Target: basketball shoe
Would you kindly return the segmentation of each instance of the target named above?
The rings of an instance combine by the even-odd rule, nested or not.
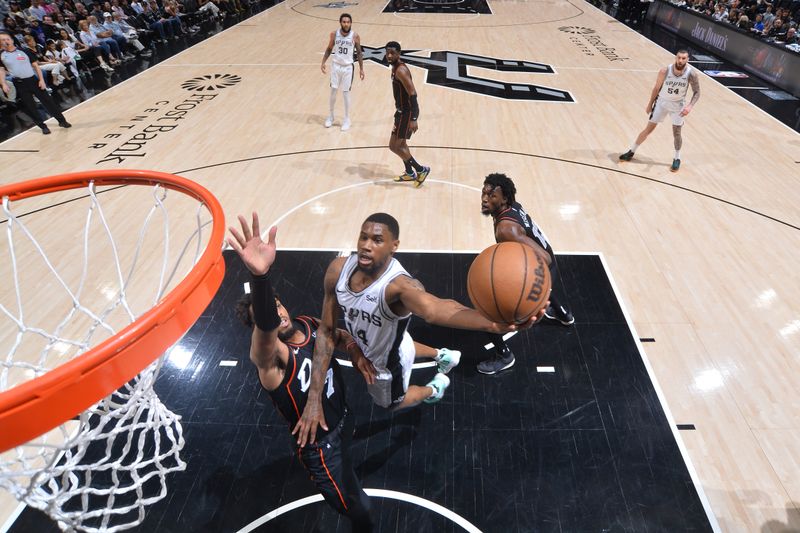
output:
[[[415,188],[419,188],[423,183],[431,171],[431,167],[423,167],[423,169],[417,173],[417,177],[415,183]]]
[[[349,118],[346,118],[343,122],[341,127],[341,131],[346,131],[350,129],[351,125]]]
[[[395,182],[407,182],[416,181],[417,177],[416,173],[412,170],[412,173],[410,174],[406,172],[400,175],[393,178]]]
[[[326,128],[330,128],[332,126],[334,119],[334,117],[330,116],[326,118],[324,125]]]
[[[450,385],[450,380],[444,373],[437,373],[431,381],[425,386],[431,387],[434,391],[432,395],[422,401],[426,403],[435,403],[441,400],[447,387]]]
[[[631,161],[634,155],[633,151],[630,150],[625,153],[619,156],[619,160],[624,161]]]
[[[679,170],[680,166],[680,159],[674,159],[670,168],[671,172],[676,172]]]
[[[561,305],[555,306],[550,305],[545,311],[545,317],[551,320],[557,321],[566,326],[572,325],[575,320],[571,312]]]
[[[437,350],[438,353],[434,360],[437,364],[438,372],[446,374],[460,363],[461,351],[451,350],[446,348],[442,348]]]
[[[512,367],[515,362],[515,357],[512,351],[506,346],[500,351],[496,350],[494,356],[478,364],[477,367],[478,372],[489,375],[495,374]]]

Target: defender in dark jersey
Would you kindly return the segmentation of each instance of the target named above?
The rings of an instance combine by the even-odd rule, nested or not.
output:
[[[239,217],[242,228],[241,234],[234,228],[230,228],[232,236],[227,241],[239,255],[253,276],[250,283],[251,292],[237,304],[237,313],[244,323],[253,329],[250,358],[257,367],[260,382],[269,393],[275,406],[286,420],[290,430],[297,424],[306,405],[311,378],[312,361],[319,320],[301,315],[293,320],[274,294],[267,276],[276,254],[275,236],[277,227],[270,228],[268,244],[261,240],[257,214],[253,213],[252,231],[243,216]],[[322,408],[330,428],[320,433],[316,441],[297,450],[298,457],[327,502],[340,513],[351,520],[354,532],[370,532],[374,527],[369,513],[370,502],[355,474],[349,449],[354,429],[354,419],[347,407],[344,384],[338,364],[334,358],[327,372],[322,395]],[[348,352],[355,367],[362,370],[365,359],[357,345],[345,331],[337,330],[334,336],[339,349]]]
[[[431,169],[418,163],[413,157],[407,144],[407,140],[418,128],[419,109],[416,92],[410,71],[405,63],[400,60],[401,49],[400,44],[391,40],[385,47],[385,56],[387,61],[391,66],[391,77],[396,111],[394,117],[394,126],[390,137],[389,146],[390,150],[401,158],[405,166],[405,172],[396,178],[395,181],[413,181],[416,188],[420,187],[429,174]]]
[[[566,326],[574,324],[574,317],[560,302],[556,294],[559,276],[556,259],[552,248],[545,235],[515,199],[516,189],[513,181],[504,174],[492,173],[485,178],[481,195],[481,213],[493,217],[495,238],[496,242],[519,242],[531,246],[534,250],[550,267],[553,289],[549,298],[550,304],[545,313],[545,317],[557,321]],[[515,361],[514,354],[498,334],[491,339],[495,347],[495,355],[489,359],[480,363],[477,368],[480,373],[493,374],[511,367]]]

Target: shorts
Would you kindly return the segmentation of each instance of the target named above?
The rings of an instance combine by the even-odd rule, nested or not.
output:
[[[662,101],[657,99],[650,116],[649,122],[654,123],[661,123],[668,113],[670,115],[674,126],[682,126],[684,123],[684,117],[679,114],[685,106],[685,101]]]
[[[345,92],[351,91],[354,71],[354,64],[346,65],[341,65],[337,63],[332,63],[330,74],[330,88],[337,89],[341,88]]]
[[[394,116],[394,126],[391,134],[394,135],[401,139],[410,139],[412,134],[410,127],[411,117],[411,109],[407,110],[397,110]]]
[[[399,358],[392,364],[391,359],[387,366],[387,372],[379,372],[374,384],[368,384],[367,389],[375,404],[385,408],[393,407],[402,402],[408,389],[413,364],[416,355],[413,340],[409,333],[405,332],[399,348]]]

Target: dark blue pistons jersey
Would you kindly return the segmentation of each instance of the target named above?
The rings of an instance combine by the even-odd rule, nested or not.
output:
[[[311,381],[311,372],[314,349],[319,322],[314,318],[306,316],[298,316],[292,320],[296,327],[307,335],[303,344],[288,344],[289,356],[283,379],[279,387],[269,393],[276,407],[289,424],[290,430],[296,426],[304,410]],[[336,359],[332,358],[327,374],[322,394],[322,404],[325,420],[330,429],[336,428],[345,411],[346,404],[345,389],[340,367]],[[319,427],[317,433],[317,439],[323,438],[328,432]]]

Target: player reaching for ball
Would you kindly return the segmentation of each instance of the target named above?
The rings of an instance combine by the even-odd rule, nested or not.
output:
[[[550,295],[550,304],[543,313],[546,318],[557,321],[566,326],[574,324],[574,318],[571,312],[559,302],[556,292],[558,273],[555,255],[545,235],[515,199],[516,189],[512,180],[504,174],[493,173],[486,176],[481,193],[481,214],[493,217],[495,238],[496,242],[518,242],[531,246],[537,254],[549,265],[553,289]],[[477,366],[478,371],[485,374],[493,374],[509,368],[514,365],[515,357],[500,335],[493,335],[494,355]]]
[[[251,274],[249,296],[237,302],[236,312],[242,322],[252,329],[250,358],[257,368],[260,383],[268,392],[276,408],[292,427],[299,417],[307,398],[306,369],[311,364],[318,321],[311,317],[299,317],[293,320],[274,292],[269,278],[276,256],[276,226],[269,230],[267,243],[262,240],[258,216],[254,211],[251,225],[240,215],[241,231],[231,226],[228,243],[237,253]],[[349,518],[354,532],[369,533],[375,529],[370,513],[370,501],[355,473],[350,449],[354,428],[354,417],[349,411],[344,383],[339,366],[334,362],[326,376],[326,392],[324,409],[331,423],[331,430],[320,434],[318,445],[296,450],[299,459],[325,500],[339,513]],[[364,358],[346,332],[339,330],[335,332],[340,349],[348,352],[354,365]]]
[[[333,260],[325,273],[322,318],[317,334],[308,399],[301,418],[294,430],[300,446],[314,442],[318,425],[328,431],[321,404],[321,395],[333,348],[333,332],[342,313],[348,330],[376,371],[374,382],[368,384],[369,393],[378,405],[398,409],[412,406],[424,401],[432,404],[440,399],[449,383],[446,373],[458,364],[459,352],[440,353],[436,358],[439,373],[425,387],[408,385],[414,357],[413,341],[407,331],[411,315],[415,314],[428,323],[462,329],[483,331],[498,334],[530,326],[543,315],[544,310],[521,326],[493,323],[476,311],[453,300],[441,299],[427,292],[421,283],[412,277],[393,256],[399,245],[399,225],[393,217],[385,213],[374,213],[362,223],[355,254]]]

